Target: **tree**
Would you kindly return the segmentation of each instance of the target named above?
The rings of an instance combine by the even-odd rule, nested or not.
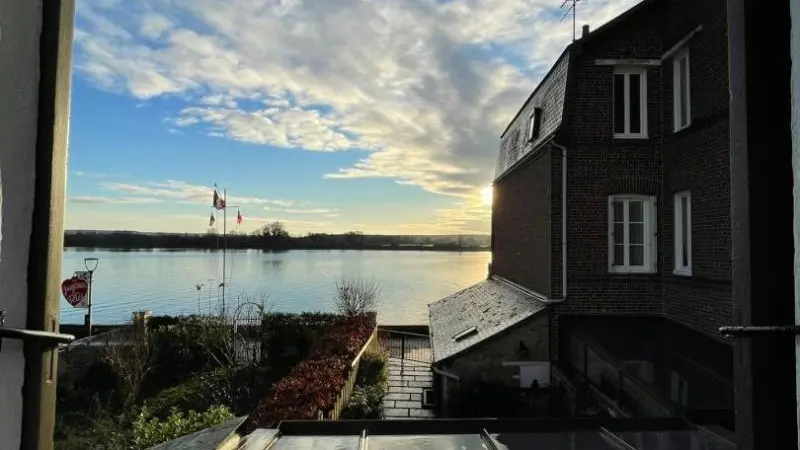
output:
[[[375,309],[378,297],[381,291],[381,287],[376,281],[355,276],[348,276],[340,274],[335,281],[336,289],[334,300],[336,310],[343,315],[350,316],[361,314]]]
[[[115,332],[111,332],[107,338],[105,352],[105,358],[108,363],[117,374],[121,384],[124,411],[132,406],[137,399],[143,382],[148,373],[153,369],[155,354],[151,339],[149,335],[146,323],[142,320],[137,320],[129,327]]]
[[[262,228],[262,236],[283,237],[289,237],[288,230],[287,232],[283,223],[279,221],[274,221],[264,225]]]

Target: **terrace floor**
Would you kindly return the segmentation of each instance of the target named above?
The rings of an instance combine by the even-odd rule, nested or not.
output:
[[[389,360],[389,388],[388,393],[384,399],[384,419],[390,420],[397,419],[425,419],[435,417],[432,410],[423,408],[422,403],[424,390],[433,388],[433,375],[430,369],[431,364],[392,357]]]

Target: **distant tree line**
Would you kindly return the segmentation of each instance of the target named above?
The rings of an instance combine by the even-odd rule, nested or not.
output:
[[[229,249],[251,249],[274,250],[305,249],[381,249],[404,250],[489,250],[489,235],[436,235],[426,236],[382,235],[367,235],[357,231],[338,234],[318,233],[310,233],[304,236],[292,236],[281,222],[271,222],[249,234],[237,234],[229,233],[226,237],[211,229],[206,234],[194,233],[151,233],[127,231],[102,231],[78,230],[66,232],[64,246],[71,248],[148,249],[162,248],[167,249],[221,249],[225,247],[225,239]]]

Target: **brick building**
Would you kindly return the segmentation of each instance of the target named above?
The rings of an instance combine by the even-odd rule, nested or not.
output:
[[[476,328],[469,347],[461,350],[499,355],[496,365],[508,364],[509,359],[540,361],[545,354],[555,370],[590,384],[618,409],[634,416],[679,416],[733,428],[732,347],[716,330],[733,322],[731,283],[731,221],[726,0],[645,0],[613,20],[569,45],[503,132],[494,186],[490,280],[496,287],[481,305],[458,317],[452,310],[431,305],[431,328],[434,357],[442,370],[455,370],[451,375],[463,377],[466,371],[440,355],[454,337],[441,324],[446,316],[467,328]],[[528,326],[548,328],[548,342],[518,342],[517,347],[548,346],[511,359],[501,347],[503,339],[479,336],[483,314],[502,314],[488,304],[504,305],[495,299],[510,287],[528,296],[538,318]],[[482,370],[480,376],[492,377],[501,372]],[[508,383],[522,382],[521,372]]]

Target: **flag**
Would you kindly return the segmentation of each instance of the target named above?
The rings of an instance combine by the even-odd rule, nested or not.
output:
[[[220,210],[224,209],[225,207],[225,199],[219,196],[219,194],[216,188],[217,187],[215,187],[213,195],[213,201],[212,205],[215,209]]]
[[[213,227],[215,223],[215,218],[213,213],[211,213],[209,221],[209,227]]]
[[[237,210],[237,216],[236,221],[237,225],[242,223],[243,218],[240,212],[240,211]]]

